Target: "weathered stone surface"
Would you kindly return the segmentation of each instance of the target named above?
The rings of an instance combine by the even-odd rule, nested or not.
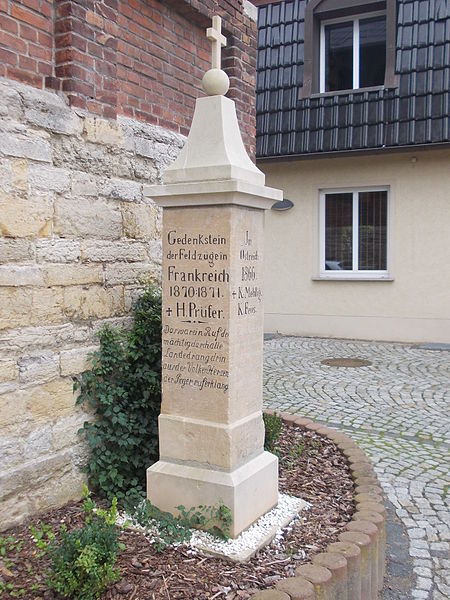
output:
[[[129,238],[138,239],[144,239],[149,240],[159,238],[161,233],[161,224],[159,210],[156,205],[150,204],[128,204],[122,203],[121,208],[123,220],[123,225],[124,235]]]
[[[32,292],[30,289],[16,288],[0,288],[0,330],[8,328],[24,326],[30,324],[30,315],[32,303]]]
[[[63,293],[61,288],[55,287],[32,289],[32,303],[30,319],[30,323],[34,325],[39,325],[43,323],[47,324],[60,322],[64,319],[63,310]]]
[[[136,285],[126,286],[124,289],[124,306],[126,312],[130,312],[132,309],[135,303],[143,291],[144,285]]]
[[[75,262],[79,260],[81,254],[80,247],[80,241],[54,238],[56,239],[52,239],[38,240],[36,243],[36,257],[39,262],[49,262],[66,263]]]
[[[52,265],[46,265],[43,269],[47,285],[64,286],[87,284],[103,283],[103,271],[100,266],[92,265],[72,265],[69,267],[65,265],[54,264]]]
[[[44,279],[42,271],[38,266],[20,266],[14,265],[9,266],[3,265],[0,268],[0,286],[9,286],[13,287],[26,286],[40,286],[44,285]]]
[[[44,162],[51,162],[52,156],[52,152],[51,147],[48,141],[42,139],[15,135],[6,132],[0,135],[0,153],[9,156],[19,157]]]
[[[83,262],[113,262],[117,261],[136,262],[140,262],[145,261],[148,257],[146,246],[143,242],[123,241],[117,241],[113,242],[100,240],[90,241],[92,240],[86,240],[81,242],[81,253]]]
[[[115,199],[133,202],[139,202],[142,198],[142,186],[140,183],[130,180],[113,178],[109,178],[101,181],[99,189],[101,195]]]
[[[123,290],[121,286],[106,289],[101,286],[92,286],[87,288],[76,286],[71,286],[64,289],[64,310],[66,315],[72,319],[81,320],[85,320],[93,318],[106,318],[122,314],[124,313]]]
[[[14,120],[19,120],[23,115],[23,110],[22,99],[16,88],[16,86],[10,82],[2,81],[0,84],[0,116],[6,120],[6,118]]]
[[[80,443],[80,436],[78,432],[82,427],[84,422],[93,420],[92,416],[79,410],[75,414],[59,419],[52,429],[52,448],[57,451],[67,448],[72,448]]]
[[[21,437],[7,437],[2,434],[0,437],[0,453],[2,468],[2,470],[9,468],[23,460],[23,448],[24,444]]]
[[[53,420],[61,416],[66,416],[73,413],[74,407],[74,398],[72,380],[69,376],[55,380],[36,387],[27,389],[22,392],[25,399],[27,412],[32,416],[33,420]]]
[[[0,383],[16,379],[18,374],[18,368],[17,361],[10,359],[4,359],[0,357]]]
[[[24,159],[12,159],[11,162],[11,182],[12,190],[16,192],[28,192],[28,161]]]
[[[89,142],[82,139],[64,136],[60,136],[52,140],[53,154],[53,162],[56,167],[69,168],[75,167],[78,171],[84,171],[91,174],[102,176],[120,177],[134,179],[134,158],[122,152],[117,152],[111,153],[109,147]]]
[[[92,342],[93,334],[92,330],[87,326],[76,326],[71,323],[66,323],[61,325],[57,325],[36,327],[25,327],[21,329],[10,329],[0,333],[0,347],[11,352],[23,352],[35,348],[61,347],[67,344],[69,345],[75,343]]]
[[[50,425],[46,424],[46,425],[41,426],[31,432],[25,441],[24,450],[24,456],[25,460],[33,460],[50,452],[52,444],[51,445],[52,437],[52,429]]]
[[[19,380],[21,383],[40,382],[48,381],[56,378],[59,374],[59,359],[58,355],[49,351],[47,351],[38,355],[28,356],[20,358],[18,362],[19,372]]]
[[[71,198],[60,198],[55,203],[55,233],[65,237],[81,238],[112,239],[116,239],[120,238],[122,231],[122,217],[118,205],[102,200],[97,199]]]
[[[35,252],[33,243],[25,239],[16,239],[0,238],[0,263],[23,262],[31,261],[35,257]]]
[[[131,264],[121,263],[115,264],[108,264],[105,269],[105,277],[106,285],[111,286],[121,284],[134,284],[157,280],[158,275],[158,271],[154,264],[150,263],[135,263]]]
[[[74,196],[92,196],[97,195],[97,180],[95,176],[84,172],[74,171],[72,174],[72,192]]]
[[[45,458],[40,460],[37,465],[35,461],[21,472],[21,477],[13,480],[9,486],[12,490],[10,494],[0,502],[0,521],[2,529],[6,529],[23,521],[24,515],[38,513],[63,504],[81,497],[83,486],[86,482],[86,477],[70,460],[74,461],[75,456],[66,450],[61,461]],[[34,477],[27,482],[27,476],[29,472],[33,473],[33,469],[39,469],[43,474],[47,473],[47,479]],[[0,478],[0,489],[3,484],[2,478]],[[33,488],[33,494],[28,493]]]
[[[2,436],[4,428],[10,428],[11,425],[16,425],[18,420],[18,415],[20,415],[20,420],[22,424],[31,421],[31,416],[26,410],[26,400],[24,395],[20,392],[11,392],[0,395],[0,422],[2,430]]]
[[[48,190],[60,193],[68,191],[71,186],[71,178],[70,171],[66,169],[57,169],[50,165],[35,165],[33,164],[29,166],[29,182],[32,189],[44,190]]]
[[[51,235],[52,230],[53,208],[53,198],[51,194],[39,192],[34,194],[27,198],[0,193],[0,234],[7,237],[14,237],[18,238],[29,237],[47,237]]]
[[[68,135],[75,135],[81,133],[83,126],[83,120],[72,110],[66,105],[62,97],[50,92],[30,88],[25,90],[24,97],[24,101],[25,121],[35,126],[50,130],[51,132]]]
[[[117,146],[119,147],[123,145],[123,131],[117,123],[96,117],[87,117],[84,122],[84,135],[87,141],[100,144]]]
[[[88,355],[95,351],[99,346],[88,346],[86,347],[79,347],[62,351],[60,354],[60,371],[62,376],[75,375],[81,373],[89,368]]]

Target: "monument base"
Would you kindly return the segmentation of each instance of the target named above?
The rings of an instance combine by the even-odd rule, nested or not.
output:
[[[176,506],[183,505],[188,509],[200,505],[213,506],[222,503],[230,509],[232,517],[230,534],[233,539],[265,513],[274,507],[278,501],[278,458],[267,452],[263,452],[232,472],[226,472],[162,461],[158,461],[147,470],[147,496],[150,502],[162,510],[177,514]]]

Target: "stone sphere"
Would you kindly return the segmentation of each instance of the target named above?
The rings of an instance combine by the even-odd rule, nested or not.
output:
[[[204,75],[202,81],[202,85],[203,89],[209,96],[218,95],[225,95],[229,88],[229,79],[227,75],[223,70],[219,69],[209,69]]]

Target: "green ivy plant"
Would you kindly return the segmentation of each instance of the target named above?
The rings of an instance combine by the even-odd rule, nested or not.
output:
[[[221,503],[216,506],[201,505],[187,509],[182,505],[176,507],[179,513],[175,516],[168,512],[162,511],[147,499],[137,505],[132,515],[132,520],[147,529],[153,528],[154,532],[154,547],[159,552],[163,551],[167,546],[189,541],[193,529],[200,529],[224,540],[229,539],[232,520],[231,511],[228,507]]]
[[[82,431],[89,445],[90,455],[87,470],[91,487],[110,500],[116,496],[121,504],[129,507],[131,498],[142,497],[145,489],[145,474],[148,467],[158,459],[158,438],[157,419],[160,411],[161,395],[161,292],[156,286],[149,286],[137,301],[134,308],[134,322],[131,330],[121,330],[106,326],[99,335],[100,348],[90,356],[91,369],[74,378],[74,391],[79,392],[76,404],[83,405],[95,415],[95,421],[84,423]]]

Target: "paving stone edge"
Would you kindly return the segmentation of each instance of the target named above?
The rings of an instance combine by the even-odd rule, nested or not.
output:
[[[384,505],[384,495],[371,461],[362,449],[348,435],[315,422],[310,419],[278,412],[287,426],[298,425],[326,437],[335,443],[347,458],[355,486],[355,497],[356,509],[351,521],[347,524],[345,532],[339,535],[339,542],[330,543],[326,551],[317,555],[309,562],[297,568],[296,576],[280,579],[275,587],[258,592],[252,596],[252,600],[377,600],[382,589],[386,565],[386,511]]]

